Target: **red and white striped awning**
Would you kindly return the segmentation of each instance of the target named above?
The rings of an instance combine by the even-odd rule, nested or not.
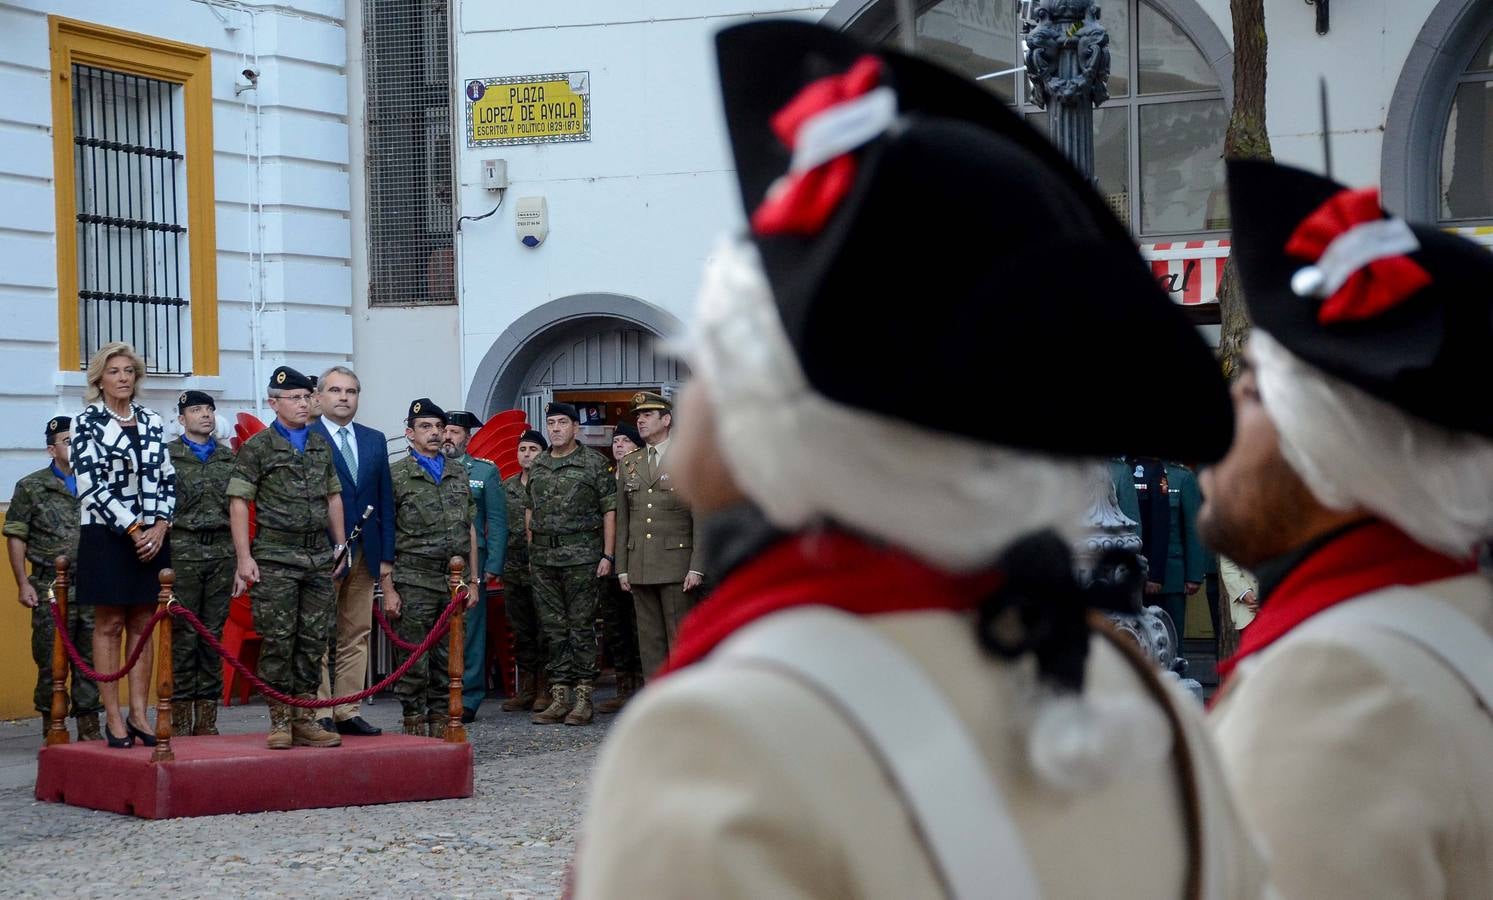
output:
[[[1143,244],[1140,248],[1143,257],[1149,261],[1153,273],[1162,287],[1177,302],[1184,305],[1198,305],[1217,302],[1224,266],[1230,251],[1230,241],[1226,239]]]

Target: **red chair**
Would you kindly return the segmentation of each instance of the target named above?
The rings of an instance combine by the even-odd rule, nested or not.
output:
[[[256,669],[262,641],[261,637],[253,628],[252,615],[249,597],[245,594],[232,599],[228,618],[225,624],[222,641],[226,651],[239,659],[252,670]],[[232,706],[232,697],[236,688],[240,705],[247,703],[251,693],[251,683],[242,677],[225,660],[222,664],[223,670],[223,702],[225,706]]]
[[[487,671],[497,671],[498,685],[505,697],[513,696],[517,688],[516,677],[516,662],[514,654],[514,637],[505,615],[503,590],[487,591]]]

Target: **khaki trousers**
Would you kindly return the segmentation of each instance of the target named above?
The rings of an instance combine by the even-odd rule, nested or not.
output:
[[[692,595],[684,593],[682,583],[640,585],[633,582],[630,586],[634,605],[640,660],[645,677],[652,677],[664,663],[675,644],[678,624],[693,605]]]
[[[359,554],[351,561],[351,570],[337,591],[335,631],[332,644],[335,649],[335,685],[329,682],[328,656],[324,653],[321,660],[321,677],[317,698],[324,700],[356,693],[365,687],[368,668],[369,640],[372,624],[372,608],[375,580],[368,572],[364,558]],[[360,714],[360,703],[335,706],[331,714],[336,721],[345,721]],[[327,715],[325,709],[318,714]]]

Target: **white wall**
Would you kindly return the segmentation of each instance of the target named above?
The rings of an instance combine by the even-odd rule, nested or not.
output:
[[[0,302],[5,310],[0,341],[0,499],[8,499],[15,479],[42,464],[39,435],[46,418],[81,408],[82,373],[58,371],[58,310],[47,14],[54,14],[211,48],[220,349],[219,377],[156,377],[146,381],[144,401],[153,408],[174,412],[174,396],[189,386],[214,392],[226,417],[253,406],[262,389],[252,375],[251,298],[264,298],[264,374],[283,362],[313,373],[352,354],[347,105],[343,0],[281,0],[275,3],[201,2],[197,0],[0,0],[0,171]],[[234,77],[256,58],[261,74],[258,90],[235,96]]]

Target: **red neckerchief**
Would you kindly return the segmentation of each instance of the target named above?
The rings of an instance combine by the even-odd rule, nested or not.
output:
[[[661,674],[672,672],[701,660],[730,635],[760,618],[794,607],[816,605],[832,607],[859,615],[914,611],[972,609],[1002,582],[1000,574],[988,570],[973,574],[956,575],[944,572],[896,549],[876,545],[842,532],[831,531],[785,538],[730,574],[715,591],[681,622],[677,643]]]
[[[1387,522],[1373,522],[1354,529],[1320,547],[1289,573],[1261,607],[1257,616],[1242,633],[1237,653],[1217,667],[1221,678],[1227,678],[1242,660],[1264,649],[1308,619],[1336,605],[1372,591],[1395,585],[1411,586],[1472,573],[1478,569],[1474,559],[1457,560],[1420,545]]]

